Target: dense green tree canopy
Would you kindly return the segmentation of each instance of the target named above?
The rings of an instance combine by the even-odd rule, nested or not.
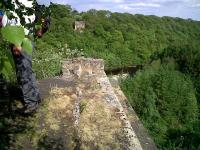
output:
[[[180,19],[180,18],[163,17],[138,15],[133,15],[126,13],[123,14],[119,13],[112,13],[108,11],[100,10],[101,11],[91,10],[87,12],[79,13],[67,5],[52,5],[52,23],[50,31],[42,41],[48,46],[50,46],[56,51],[60,45],[62,47],[67,43],[70,49],[84,49],[85,56],[105,59],[107,69],[112,69],[139,64],[143,64],[147,63],[154,52],[161,51],[170,46],[179,46],[183,44],[187,45],[192,45],[195,49],[200,50],[199,40],[200,34],[200,22],[196,21]],[[82,33],[74,31],[74,24],[75,20],[82,20],[86,22],[86,27]],[[116,61],[118,62],[116,66]]]
[[[164,64],[161,65],[159,61],[153,63],[149,66],[144,68],[144,70],[138,72],[134,78],[131,77],[123,81],[121,86],[129,100],[134,109],[140,117],[146,127],[157,144],[159,148],[174,149],[197,149],[199,145],[198,141],[200,138],[200,134],[199,129],[198,116],[198,109],[196,93],[194,86],[190,78],[175,69],[174,63]],[[190,137],[194,137],[189,141],[188,141]]]
[[[199,140],[200,142],[200,114],[199,116],[200,101],[200,21],[186,20],[180,18],[149,16],[140,15],[138,14],[134,15],[126,13],[114,13],[102,10],[98,11],[93,9],[86,12],[79,13],[68,5],[63,5],[53,4],[51,7],[52,10],[50,31],[45,34],[43,38],[36,41],[36,47],[33,57],[33,65],[38,78],[44,78],[54,76],[60,72],[61,65],[60,61],[67,58],[75,57],[84,55],[86,57],[101,58],[105,60],[106,70],[111,70],[136,65],[145,65],[144,69],[140,71],[133,77],[129,78],[122,82],[122,88],[134,108],[160,149],[200,149]],[[2,63],[3,61],[7,62],[7,56],[9,56],[4,49],[9,49],[8,44],[0,38],[0,68],[4,65],[9,66],[3,73],[6,75],[7,79],[11,78],[12,71],[9,63]],[[86,25],[85,29],[81,32],[74,30],[74,23],[77,21],[84,21]]]

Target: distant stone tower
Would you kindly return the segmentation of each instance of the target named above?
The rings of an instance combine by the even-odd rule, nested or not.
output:
[[[82,32],[83,30],[84,28],[85,30],[85,22],[83,21],[75,21],[74,29],[75,31],[79,31]]]

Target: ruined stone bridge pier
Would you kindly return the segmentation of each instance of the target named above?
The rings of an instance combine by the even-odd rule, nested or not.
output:
[[[155,150],[156,146],[149,137],[146,131],[118,85],[114,85],[112,86],[104,70],[104,62],[100,59],[93,59],[80,58],[76,59],[63,61],[62,76],[51,79],[47,79],[39,81],[40,92],[45,99],[43,106],[38,111],[32,122],[34,122],[33,131],[34,135],[28,134],[24,134],[21,139],[17,139],[16,147],[21,143],[26,143],[22,149],[36,149],[41,146],[53,149],[72,150],[74,149],[89,150]]]

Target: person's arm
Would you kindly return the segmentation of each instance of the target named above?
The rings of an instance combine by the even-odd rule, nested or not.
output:
[[[36,36],[39,38],[41,38],[48,30],[50,26],[50,20],[47,16],[47,18],[41,18],[40,23],[41,21],[41,24],[40,29],[39,27],[36,31]]]
[[[37,27],[35,30],[35,36],[39,38],[41,38],[48,30],[50,26],[51,18],[50,19],[51,12],[50,5],[48,6],[36,4],[36,9],[35,7],[36,12],[35,16],[36,15],[35,23]]]

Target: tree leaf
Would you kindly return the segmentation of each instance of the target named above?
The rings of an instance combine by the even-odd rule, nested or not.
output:
[[[22,47],[24,51],[31,55],[32,53],[33,48],[32,43],[28,38],[24,38],[24,40],[22,42]]]
[[[13,59],[12,52],[10,50],[6,50],[5,52],[6,56],[13,68],[14,69],[15,68],[15,64]]]
[[[3,38],[11,43],[16,45],[17,46],[21,46],[21,44],[23,40],[25,37],[25,35],[23,27],[19,26],[8,26],[3,28],[1,29],[3,30],[1,30]]]
[[[12,73],[13,69],[12,65],[8,59],[9,58],[4,57],[1,59],[1,62],[0,65],[1,63],[0,68],[0,75],[1,73],[5,75],[6,79],[9,79],[9,75],[13,74]]]
[[[3,61],[3,59],[1,57],[0,62],[0,73],[1,73],[3,69],[3,64],[4,66]]]

